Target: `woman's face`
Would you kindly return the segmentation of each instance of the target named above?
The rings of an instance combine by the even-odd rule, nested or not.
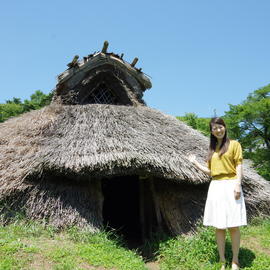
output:
[[[226,130],[224,126],[220,124],[212,124],[212,134],[218,139],[223,139]]]

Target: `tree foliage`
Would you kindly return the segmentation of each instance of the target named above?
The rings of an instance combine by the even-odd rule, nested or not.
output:
[[[253,92],[239,105],[230,105],[230,110],[225,113],[225,118],[229,128],[229,136],[239,140],[245,150],[245,156],[253,160],[254,164],[257,168],[259,173],[266,178],[270,180],[270,84]]]
[[[209,126],[209,124],[210,118],[205,118],[199,117],[194,113],[186,113],[185,116],[177,116],[176,118],[184,122],[193,128],[198,130],[205,135],[208,136],[210,135]]]
[[[247,97],[248,98],[238,105],[230,105],[230,110],[226,112],[225,117],[227,121],[230,126],[230,133],[232,137],[238,138],[246,149],[253,151],[259,148],[265,147],[270,150],[270,84],[265,87],[256,90]]]
[[[23,103],[20,98],[15,97],[11,100],[7,100],[5,104],[0,104],[0,122],[2,122],[6,120],[11,117],[13,117],[28,111],[33,110],[39,109],[49,104],[50,104],[52,97],[53,93],[45,94],[41,91],[37,90],[30,96],[30,100],[26,99]]]

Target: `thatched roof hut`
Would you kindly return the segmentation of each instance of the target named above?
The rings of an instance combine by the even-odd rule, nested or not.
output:
[[[132,237],[147,237],[153,232],[162,229],[173,234],[192,231],[202,216],[209,181],[209,177],[197,170],[187,159],[188,154],[195,153],[203,163],[208,145],[208,138],[175,118],[148,107],[142,99],[143,93],[146,89],[151,87],[151,82],[139,69],[135,68],[135,60],[131,65],[115,54],[107,53],[106,43],[102,51],[84,58],[80,63],[77,56],[69,65],[69,69],[59,76],[53,101],[50,105],[40,110],[29,112],[0,124],[0,213],[3,221],[8,221],[16,211],[23,212],[29,219],[40,219],[59,227],[77,225],[95,232],[107,224],[114,228],[121,228]],[[270,213],[270,183],[261,177],[245,162],[243,183],[249,216],[260,213]]]

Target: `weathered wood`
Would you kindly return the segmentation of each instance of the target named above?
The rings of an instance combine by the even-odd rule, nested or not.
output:
[[[157,195],[155,189],[154,181],[152,177],[149,179],[150,185],[150,190],[152,194],[154,205],[155,212],[157,221],[158,231],[161,232],[162,230],[162,222],[161,211],[159,205],[159,201],[157,197]]]
[[[139,180],[139,184],[140,188],[139,193],[139,208],[140,216],[141,232],[141,236],[143,243],[145,239],[145,208],[144,203],[145,205],[144,194],[144,181],[140,176]]]
[[[75,69],[69,69],[62,73],[58,76],[58,83],[62,83],[66,81],[69,83],[66,85],[72,89],[77,83],[79,83],[84,74],[89,71],[103,65],[107,63],[112,64],[120,69],[124,71],[127,71],[134,77],[147,89],[152,87],[151,81],[142,73],[138,73],[136,69],[133,68],[128,64],[122,60],[112,56],[108,56],[100,53],[95,55],[85,63],[82,62],[78,62],[79,68],[74,70]],[[72,77],[73,78],[69,81],[69,79]]]
[[[79,64],[78,63],[79,56],[77,55],[75,55],[72,61],[73,62],[71,62],[66,65],[70,68],[74,67]]]
[[[131,64],[132,67],[134,67],[138,61],[138,58],[136,56]]]
[[[102,53],[106,53],[109,45],[108,41],[105,41],[102,49]]]

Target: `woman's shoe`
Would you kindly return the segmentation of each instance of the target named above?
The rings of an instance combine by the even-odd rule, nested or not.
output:
[[[220,262],[221,266],[220,270],[225,270],[226,268],[226,262]]]
[[[232,262],[232,268],[230,269],[235,270],[239,270],[240,269],[240,265],[238,263],[234,262]]]
[[[221,270],[225,270],[226,268],[225,264],[222,264],[221,268],[219,269]]]

